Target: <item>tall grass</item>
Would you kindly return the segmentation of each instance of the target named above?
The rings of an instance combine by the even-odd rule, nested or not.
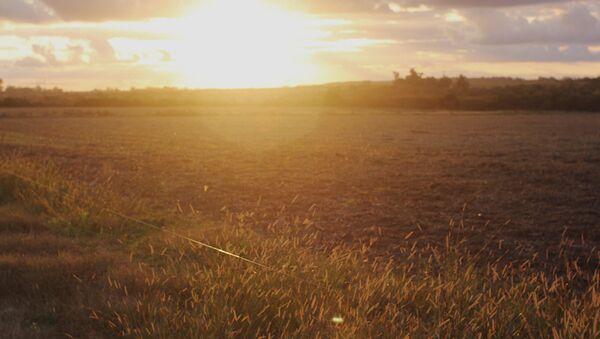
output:
[[[324,246],[321,231],[310,228],[310,223],[282,210],[276,224],[250,211],[228,215],[218,227],[191,226],[179,217],[161,215],[152,217],[153,211],[97,186],[79,185],[75,179],[66,179],[44,167],[15,157],[3,162],[0,171],[16,173],[35,179],[37,185],[6,174],[0,174],[0,203],[5,211],[23,210],[24,225],[39,220],[47,234],[45,247],[55,248],[54,254],[34,249],[27,251],[28,257],[18,256],[16,248],[33,240],[22,234],[42,232],[38,229],[12,230],[11,238],[0,242],[1,291],[16,300],[25,300],[34,305],[63,305],[56,322],[61,334],[80,335],[168,338],[204,337],[301,338],[496,337],[559,338],[600,337],[600,280],[597,249],[588,249],[586,256],[570,254],[575,248],[580,254],[583,240],[557,239],[552,251],[534,254],[527,260],[517,260],[493,250],[487,245],[476,251],[464,236],[464,222],[451,223],[444,243],[407,240],[389,260],[374,256],[368,242],[360,245]],[[268,265],[271,269],[257,267],[155,231],[146,230],[130,222],[102,212],[99,207],[109,205],[152,222],[162,221],[162,225]],[[37,300],[22,291],[27,286],[37,286],[42,295]],[[99,255],[74,255],[90,248]],[[19,224],[12,216],[2,227]]]

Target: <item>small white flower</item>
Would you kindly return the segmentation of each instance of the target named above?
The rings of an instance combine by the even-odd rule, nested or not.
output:
[[[336,324],[341,324],[345,321],[344,320],[341,316],[336,316],[332,318],[332,322]]]

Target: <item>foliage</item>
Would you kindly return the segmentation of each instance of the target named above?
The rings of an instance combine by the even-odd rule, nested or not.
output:
[[[334,84],[318,86],[304,86],[292,88],[266,89],[196,90],[165,88],[132,89],[128,91],[115,89],[97,90],[89,92],[64,92],[59,89],[23,88],[7,87],[5,91],[0,93],[0,107],[116,107],[229,106],[235,105],[306,106],[369,107],[387,107],[438,110],[442,109],[479,110],[505,110],[600,111],[600,78],[566,79],[561,80],[542,78],[535,80],[509,79],[468,79],[462,75],[456,78],[441,77],[443,78],[426,77],[415,69],[411,69],[408,75],[402,78],[399,72],[394,72],[394,79],[391,86],[387,83],[365,82]],[[490,84],[485,86],[476,85],[483,82]]]

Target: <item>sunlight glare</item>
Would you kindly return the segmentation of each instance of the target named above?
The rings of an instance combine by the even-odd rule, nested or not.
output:
[[[317,67],[310,62],[310,54],[306,46],[310,45],[311,41],[325,35],[308,18],[260,0],[213,0],[198,7],[191,15],[181,18],[178,30],[179,45],[173,59],[185,86],[232,87],[268,87],[286,85],[314,80],[317,73]]]

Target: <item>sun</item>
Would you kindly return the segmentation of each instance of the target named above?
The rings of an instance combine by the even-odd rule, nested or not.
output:
[[[261,0],[213,0],[204,3],[187,16],[180,18],[177,27],[178,33],[173,62],[180,76],[183,85],[193,87],[236,88],[249,87],[273,87],[314,81],[318,74],[318,68],[311,60],[310,43],[324,34],[308,17],[295,13]]]

